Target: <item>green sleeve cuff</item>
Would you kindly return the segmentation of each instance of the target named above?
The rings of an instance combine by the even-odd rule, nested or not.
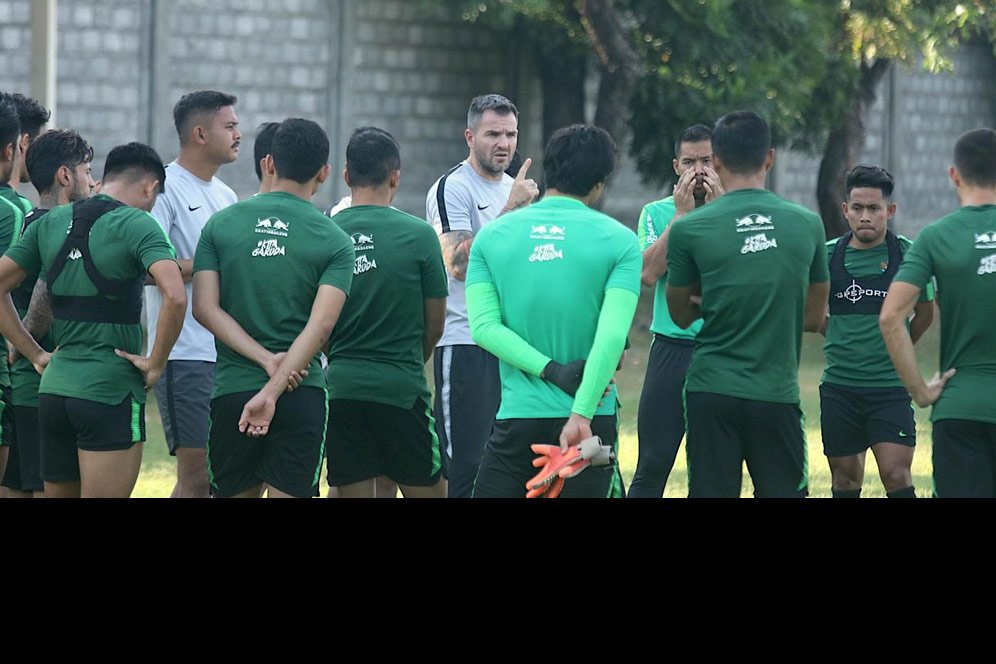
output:
[[[550,360],[502,322],[500,302],[497,290],[493,283],[487,282],[468,285],[466,289],[467,308],[472,337],[474,342],[503,361],[529,374],[539,377]]]
[[[576,395],[572,412],[589,419],[593,418],[607,386],[609,385],[619,363],[636,310],[639,296],[631,291],[624,289],[613,288],[606,291],[592,347],[587,359],[582,383]]]

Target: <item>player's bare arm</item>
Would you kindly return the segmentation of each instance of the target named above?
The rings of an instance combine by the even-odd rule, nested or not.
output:
[[[23,320],[23,324],[26,329],[36,341],[40,341],[48,334],[52,321],[51,303],[46,282],[38,279],[34,287],[29,307]],[[8,361],[11,365],[22,356],[15,346],[11,345],[8,350]]]
[[[184,284],[192,282],[193,274],[193,259],[177,259],[177,263],[180,267],[182,278]],[[150,272],[146,277],[145,285],[155,285],[155,279]]]
[[[810,284],[808,291],[806,304],[804,329],[806,332],[819,333],[825,333],[825,329],[827,321],[827,304],[829,296],[830,284],[827,280],[827,282],[819,282]]]
[[[160,260],[150,266],[148,271],[155,279],[156,285],[162,296],[162,306],[156,329],[156,339],[148,357],[134,355],[119,349],[115,351],[117,355],[131,362],[144,375],[146,388],[151,388],[157,381],[166,366],[170,352],[178,337],[183,324],[187,303],[186,290],[177,263],[172,260]]]
[[[948,380],[956,373],[956,369],[950,369],[942,375],[938,373],[928,382],[924,380],[919,370],[910,333],[907,328],[906,323],[912,313],[919,298],[921,289],[905,282],[893,281],[880,313],[880,326],[887,349],[901,380],[918,406],[927,407],[937,402]]]
[[[669,284],[666,290],[666,295],[669,312],[676,325],[683,329],[687,329],[697,320],[701,317],[701,293],[699,284],[685,287],[675,287]]]
[[[668,269],[667,256],[668,236],[673,224],[680,219],[695,209],[694,191],[696,184],[694,169],[688,169],[680,176],[673,193],[676,212],[659,238],[643,252],[644,266],[641,275],[641,282],[644,286],[653,287],[663,278]]]
[[[935,313],[934,303],[931,301],[926,302],[918,302],[914,309],[914,315],[910,325],[910,334],[912,343],[915,345],[929,328],[933,321]]]
[[[316,296],[308,322],[293,343],[268,383],[245,406],[239,422],[239,431],[255,437],[266,435],[275,412],[276,402],[286,390],[294,375],[300,375],[306,368],[317,353],[327,342],[337,322],[347,298],[346,293],[333,286],[321,285]]]
[[[443,335],[446,316],[446,298],[426,298],[423,305],[425,327],[423,335],[423,354],[424,362],[428,362],[432,355],[437,344]]]
[[[193,315],[196,320],[227,346],[244,357],[254,362],[264,369],[271,378],[275,375],[286,353],[273,353],[262,346],[246,332],[239,323],[220,307],[220,280],[219,273],[212,271],[200,271],[194,277],[194,292]],[[292,372],[285,388],[289,391],[294,390],[309,373],[306,369],[302,372]]]
[[[31,361],[38,373],[42,373],[50,360],[51,355],[42,349],[25,327],[17,313],[10,294],[27,276],[27,272],[11,259],[5,256],[0,259],[0,334],[24,356]]]

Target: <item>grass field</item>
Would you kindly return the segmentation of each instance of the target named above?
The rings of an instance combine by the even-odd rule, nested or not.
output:
[[[808,440],[811,497],[830,497],[830,474],[822,449],[819,422],[820,413],[818,388],[823,366],[822,337],[808,333],[804,339],[800,373],[802,393],[802,409],[805,415]],[[626,486],[632,480],[638,457],[636,413],[643,382],[650,338],[645,323],[638,323],[630,335],[633,346],[627,354],[625,365],[617,377],[623,408],[621,412],[620,462]],[[175,461],[168,455],[154,398],[150,395],[146,413],[148,440],[145,447],[142,470],[134,493],[134,497],[168,497],[175,481]],[[918,496],[929,496],[931,492],[931,452],[929,410],[916,409],[918,444],[913,463],[914,482]],[[918,355],[923,374],[936,372],[939,335],[936,323],[918,344]],[[687,471],[683,446],[665,491],[665,497],[685,497],[687,493]],[[863,497],[884,497],[885,493],[879,478],[873,455],[868,454]],[[645,293],[637,321],[648,321],[649,294]],[[751,496],[753,491],[745,468],[742,496]],[[326,493],[323,470],[322,495]]]

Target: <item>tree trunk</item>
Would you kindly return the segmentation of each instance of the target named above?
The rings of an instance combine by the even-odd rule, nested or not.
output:
[[[543,45],[538,44],[536,61],[542,86],[543,106],[543,144],[547,142],[554,131],[560,128],[585,121],[585,82],[587,74],[587,58],[583,56],[579,57],[550,57]]]
[[[589,36],[599,59],[601,79],[594,124],[607,131],[616,143],[620,155],[627,149],[628,123],[631,97],[641,70],[640,57],[630,42],[631,36],[623,24],[613,0],[578,0],[577,5],[582,24]]]
[[[819,169],[817,192],[818,203],[827,239],[833,239],[845,233],[849,228],[841,209],[846,181],[846,173],[856,165],[865,143],[867,115],[876,100],[879,83],[892,65],[890,59],[878,59],[870,67],[862,61],[858,84],[852,100],[840,121],[830,131]]]

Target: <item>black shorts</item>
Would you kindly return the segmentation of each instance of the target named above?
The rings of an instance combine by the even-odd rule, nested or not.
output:
[[[933,422],[933,444],[932,455],[935,496],[941,498],[996,498],[996,424],[976,421],[944,419]]]
[[[12,399],[11,395],[12,391],[10,386],[4,386],[0,392],[0,447],[9,446],[14,444],[15,426],[12,408]]]
[[[44,492],[44,484],[41,473],[41,453],[38,408],[26,406],[6,406],[13,413],[15,440],[11,448],[6,471],[3,478],[2,486],[24,492]]]
[[[417,398],[411,408],[405,409],[375,402],[341,399],[334,399],[329,402],[328,443],[328,482],[330,486],[344,486],[384,476],[401,485],[417,487],[435,486],[441,478],[440,446],[429,405],[421,398]]]
[[[208,471],[213,496],[225,498],[235,496],[265,482],[283,493],[300,498],[307,498],[316,495],[324,450],[328,415],[326,390],[314,387],[302,387],[292,392],[283,394],[277,402],[275,413],[266,436],[255,438],[239,433],[238,424],[245,404],[256,395],[256,391],[224,395],[211,400],[211,425],[208,442]]]
[[[499,363],[496,357],[481,347],[470,345],[436,347],[433,360],[435,387],[435,399],[434,404],[437,433],[442,447],[443,472],[448,480],[448,498],[465,498],[470,497],[485,447],[491,435],[501,398],[501,385]]]
[[[803,497],[808,494],[808,459],[802,412],[797,404],[774,403],[703,392],[688,392],[686,396],[687,435],[686,439],[689,479],[689,498],[735,498],[740,497],[743,465],[745,460],[754,485],[756,498]]]
[[[559,445],[559,436],[568,418],[556,419],[515,419],[497,420],[486,448],[473,490],[473,498],[526,498],[527,483],[539,470],[531,465],[536,456],[531,449],[532,444]],[[609,465],[588,467],[577,476],[566,481],[560,498],[623,498],[623,487],[617,460]],[[593,419],[591,426],[593,434],[601,437],[603,444],[614,446],[618,451],[617,440],[618,436],[616,416],[598,416]]]
[[[873,445],[882,442],[914,447],[916,439],[916,424],[910,396],[904,388],[863,388],[824,383],[820,385],[822,437],[825,455],[829,457],[846,457],[863,453]]]
[[[210,403],[213,384],[215,363],[206,361],[170,360],[163,374],[154,389],[169,453],[175,457],[177,447],[200,449],[206,449],[210,418]]]
[[[126,450],[146,440],[145,417],[145,404],[137,402],[131,394],[119,404],[113,406],[89,400],[40,393],[38,413],[40,428],[42,475],[44,481],[53,483],[78,481],[80,477],[78,450],[102,452]]]

